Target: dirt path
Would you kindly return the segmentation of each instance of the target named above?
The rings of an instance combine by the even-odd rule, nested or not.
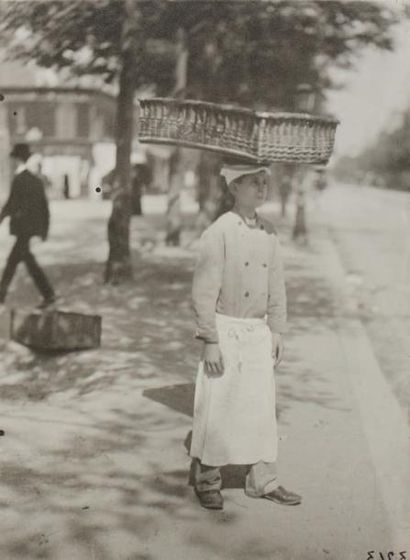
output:
[[[189,461],[185,446],[191,425],[194,372],[199,348],[192,338],[192,318],[188,300],[194,252],[158,249],[146,254],[137,266],[135,284],[115,290],[101,285],[101,264],[105,259],[103,210],[89,208],[71,224],[60,220],[52,245],[41,248],[52,276],[65,296],[78,309],[97,311],[104,316],[103,344],[101,350],[43,359],[5,339],[6,316],[2,317],[0,396],[2,403],[1,423],[7,434],[1,441],[0,528],[3,536],[0,543],[1,560],[27,560],[37,558],[56,560],[156,560],[170,559],[239,560],[347,559],[368,558],[367,550],[394,551],[395,527],[375,463],[373,420],[363,416],[362,400],[352,379],[364,372],[345,345],[349,321],[338,295],[342,275],[331,262],[333,250],[322,227],[315,228],[309,249],[296,247],[287,242],[289,231],[281,227],[287,273],[291,330],[286,343],[286,359],[277,374],[281,461],[280,472],[283,484],[303,494],[303,506],[288,509],[245,497],[240,488],[244,472],[238,468],[225,471],[226,511],[214,514],[200,509],[188,484]],[[11,302],[33,303],[34,292],[21,274]],[[154,237],[149,218],[144,221],[144,235]],[[371,354],[367,339],[361,339],[361,350]],[[391,478],[396,476],[395,464],[389,464]],[[132,239],[141,239],[137,227]]]

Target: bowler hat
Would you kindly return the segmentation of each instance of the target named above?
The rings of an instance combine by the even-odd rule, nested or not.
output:
[[[15,144],[10,154],[10,156],[16,158],[26,160],[31,154],[30,149],[28,144],[22,143],[19,143]]]

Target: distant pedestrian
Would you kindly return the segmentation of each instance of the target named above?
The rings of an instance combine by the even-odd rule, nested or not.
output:
[[[296,191],[296,207],[295,220],[292,235],[293,240],[297,241],[301,240],[305,245],[308,241],[308,234],[306,224],[305,194],[304,192]]]
[[[197,325],[196,337],[203,341],[203,354],[199,366],[196,383],[192,443],[190,453],[194,463],[195,492],[202,506],[209,509],[223,509],[223,499],[220,491],[222,484],[220,467],[224,465],[248,465],[245,493],[252,498],[264,498],[283,505],[295,505],[301,503],[301,497],[279,486],[276,463],[278,451],[275,393],[274,367],[280,363],[283,351],[282,333],[286,331],[286,295],[279,243],[272,224],[258,215],[255,209],[266,201],[268,169],[251,166],[223,167],[222,173],[234,198],[234,207],[221,216],[202,234],[199,255],[194,275],[192,293]]]
[[[68,174],[64,174],[63,181],[63,196],[66,200],[70,199],[70,185],[69,178]]]
[[[41,162],[39,162],[36,167],[34,173],[39,177],[43,184],[46,193],[50,191],[52,186],[52,185],[51,181],[47,175],[43,173],[43,167]]]
[[[327,188],[328,184],[326,173],[325,169],[321,167],[317,167],[315,170],[316,174],[314,181],[314,186],[316,190],[320,192],[325,190]]]
[[[27,144],[15,144],[10,156],[20,162],[13,180],[9,197],[0,214],[0,224],[6,216],[10,216],[10,233],[17,238],[9,256],[0,283],[0,303],[4,303],[9,288],[19,263],[24,262],[29,273],[43,297],[43,300],[39,307],[45,307],[55,302],[55,293],[45,274],[38,264],[30,249],[30,241],[32,237],[37,236],[41,237],[43,241],[47,238],[49,226],[49,208],[42,181],[27,168],[27,161],[31,155]]]
[[[132,214],[138,216],[142,215],[142,209],[141,200],[143,191],[144,183],[144,178],[143,163],[138,165],[134,165],[131,170],[132,199]]]

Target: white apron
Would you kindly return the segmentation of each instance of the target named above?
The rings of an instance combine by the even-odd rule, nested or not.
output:
[[[204,363],[200,362],[196,379],[193,431],[190,455],[199,459],[204,465],[219,466],[230,464],[254,464],[260,461],[275,462],[277,458],[277,435],[274,369],[271,332],[264,319],[247,318],[243,319],[216,314],[216,323],[219,339],[219,345],[223,356],[225,368],[221,376],[204,371]]]

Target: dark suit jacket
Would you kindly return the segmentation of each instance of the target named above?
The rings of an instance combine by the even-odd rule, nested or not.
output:
[[[9,197],[1,213],[1,217],[10,216],[10,232],[12,235],[29,237],[36,236],[46,238],[48,234],[49,224],[49,208],[42,181],[27,169],[14,176],[12,183]]]

